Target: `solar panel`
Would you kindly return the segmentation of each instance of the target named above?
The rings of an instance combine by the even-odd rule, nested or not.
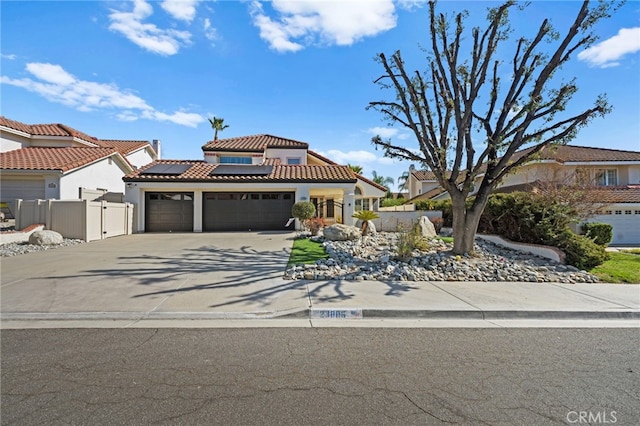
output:
[[[191,164],[156,164],[141,173],[143,175],[179,175],[183,173],[188,170],[191,166]]]
[[[273,166],[267,165],[219,165],[211,171],[210,176],[221,176],[225,175],[234,176],[263,176],[268,175],[273,171]]]

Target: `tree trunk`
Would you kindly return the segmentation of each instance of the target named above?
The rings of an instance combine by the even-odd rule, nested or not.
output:
[[[453,253],[459,255],[469,254],[473,253],[475,238],[480,219],[485,206],[488,200],[488,195],[483,195],[477,194],[475,201],[471,207],[467,209],[464,197],[460,194],[451,195],[452,202],[453,224],[453,234],[454,242]]]

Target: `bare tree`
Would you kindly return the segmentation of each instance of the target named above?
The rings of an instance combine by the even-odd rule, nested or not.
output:
[[[591,45],[597,38],[592,30],[595,23],[608,15],[614,7],[611,3],[600,2],[594,7],[584,0],[573,22],[563,35],[556,31],[547,18],[542,22],[532,39],[521,37],[509,45],[509,12],[525,8],[513,0],[488,10],[486,28],[473,27],[466,45],[464,21],[467,13],[457,13],[453,20],[437,12],[435,1],[429,4],[429,28],[428,65],[425,73],[407,71],[399,50],[389,58],[382,53],[377,58],[385,72],[375,83],[393,92],[393,99],[370,102],[369,107],[380,112],[390,123],[404,126],[415,135],[419,150],[397,145],[376,135],[372,140],[373,144],[383,149],[386,156],[417,162],[431,170],[452,199],[453,211],[454,253],[460,254],[472,252],[477,226],[490,194],[503,177],[550,145],[567,143],[594,117],[603,116],[610,111],[606,98],[600,94],[592,107],[574,115],[565,108],[578,89],[575,80],[563,81],[553,86],[557,72],[577,50]],[[464,203],[480,176],[481,180],[472,204],[468,208]],[[513,48],[509,61],[502,61],[504,53],[497,48],[504,45]],[[520,148],[530,147],[526,155],[512,157]],[[467,55],[460,52],[467,44],[471,50]],[[480,138],[472,139],[472,131],[479,132]],[[508,81],[500,81],[503,75],[509,75]]]

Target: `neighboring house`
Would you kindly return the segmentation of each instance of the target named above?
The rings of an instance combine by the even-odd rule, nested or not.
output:
[[[202,147],[205,160],[159,160],[125,176],[127,201],[137,205],[137,232],[189,232],[259,230],[283,230],[290,217],[293,204],[299,201],[310,201],[316,205],[318,214],[329,222],[353,223],[352,214],[359,209],[376,209],[378,201],[386,193],[383,187],[355,173],[347,166],[338,164],[310,150],[307,143],[270,135],[256,135],[210,141]]]
[[[158,159],[159,142],[154,140],[154,146],[147,141],[101,140],[62,124],[41,124],[29,125],[0,116],[0,202],[12,204],[15,199],[79,199],[80,188],[101,189],[107,192],[124,193],[125,187],[122,177],[139,167]]]
[[[627,151],[566,145],[543,150],[535,159],[518,168],[516,172],[506,176],[497,189],[498,193],[516,190],[530,190],[538,185],[550,182],[566,185],[577,183],[582,185],[589,184],[601,189],[598,201],[605,205],[599,214],[588,221],[608,223],[614,227],[613,245],[640,245],[640,151]],[[436,180],[432,172],[417,170],[412,168],[408,180],[410,202],[422,199],[442,200],[449,197]],[[514,155],[513,160],[529,151],[523,150]]]

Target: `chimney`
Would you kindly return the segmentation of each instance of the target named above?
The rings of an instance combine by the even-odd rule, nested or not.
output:
[[[161,142],[157,139],[153,139],[152,144],[152,146],[155,151],[157,155],[157,159],[161,159]]]

